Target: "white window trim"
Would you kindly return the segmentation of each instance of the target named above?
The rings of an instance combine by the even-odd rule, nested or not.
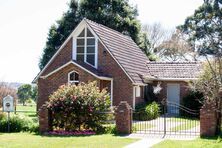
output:
[[[141,87],[140,86],[136,86],[135,89],[135,97],[141,97]]]
[[[133,86],[133,109],[135,109],[135,101],[136,103],[135,98],[136,98],[135,95],[135,87],[137,86]]]
[[[75,71],[72,71],[68,73],[68,82],[69,84],[74,83],[79,83],[79,79],[78,81],[74,80],[75,81],[70,81],[70,74],[73,73],[73,72],[78,74],[79,76],[79,73]]]
[[[76,60],[77,60],[77,55],[82,55],[80,54],[77,54],[77,39],[83,39],[85,40],[84,45],[84,54],[81,54],[85,56],[84,57],[84,63],[86,63],[91,66],[97,69],[98,67],[98,38],[91,29],[90,27],[87,27],[87,25],[83,25],[85,26],[80,29],[82,30],[78,30],[77,36],[74,36],[73,39],[73,59]],[[87,39],[95,39],[95,54],[91,53],[87,54]],[[93,65],[87,62],[87,55],[95,55],[95,65]],[[84,28],[85,30],[85,37],[78,37],[78,36]],[[94,37],[87,37],[87,29],[89,29],[91,33],[92,33]],[[90,44],[89,47],[91,46]]]

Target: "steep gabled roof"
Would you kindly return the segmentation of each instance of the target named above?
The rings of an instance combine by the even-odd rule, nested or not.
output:
[[[154,77],[158,79],[194,79],[198,78],[199,75],[201,71],[201,63],[197,62],[147,62],[146,67],[147,65],[148,70],[147,77]]]
[[[40,71],[33,81],[34,84],[37,80],[47,68],[60,51],[61,51],[70,38],[71,39],[78,27],[85,23],[91,28],[105,47],[109,52],[114,59],[119,65],[134,84],[144,84],[141,76],[147,73],[146,64],[148,60],[146,56],[131,38],[119,32],[109,28],[103,25],[99,24],[87,19],[83,19],[79,24],[73,31],[66,40],[61,46],[43,69],[44,70]]]
[[[94,22],[87,19],[85,19],[87,23],[100,39],[104,46],[108,49],[115,59],[130,77],[133,82],[134,83],[143,84],[143,79],[142,81],[141,75],[145,74],[147,73],[146,62],[149,60],[146,56],[136,44],[129,36],[124,35],[121,33],[109,28],[105,26]]]

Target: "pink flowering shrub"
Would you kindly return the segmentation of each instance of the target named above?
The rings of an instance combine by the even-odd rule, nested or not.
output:
[[[90,130],[97,131],[95,132],[101,131],[102,127],[102,122],[107,119],[107,114],[102,114],[100,113],[109,110],[110,104],[110,97],[105,89],[101,91],[97,86],[96,82],[91,82],[87,84],[85,83],[81,83],[77,86],[75,85],[63,85],[55,92],[50,96],[49,100],[46,104],[47,108],[51,111],[52,115],[52,124],[54,129],[57,130],[74,131],[78,130],[79,131]]]
[[[48,132],[48,134],[52,135],[67,136],[72,136],[87,135],[95,135],[96,133],[94,131],[90,130],[76,131],[69,131],[59,130],[56,130]]]

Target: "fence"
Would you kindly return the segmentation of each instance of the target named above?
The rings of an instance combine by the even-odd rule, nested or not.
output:
[[[143,120],[143,116],[146,116],[146,114],[139,112],[134,112],[133,128],[133,132],[138,133],[143,133],[141,134],[147,133],[152,134],[173,135],[191,135],[189,136],[199,135],[200,131],[199,112],[200,111],[192,110],[190,109],[172,102],[166,102],[168,103],[162,105],[160,108],[160,114],[161,114],[158,118],[152,119]],[[136,118],[138,120],[135,120],[135,116]]]

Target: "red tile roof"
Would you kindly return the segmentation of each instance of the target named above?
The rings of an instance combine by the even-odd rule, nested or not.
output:
[[[135,84],[136,83],[143,83],[143,79],[139,76],[147,73],[146,64],[148,60],[146,56],[142,51],[130,37],[122,34],[122,33],[116,31],[105,26],[86,19],[87,24],[89,25],[98,36],[103,43],[108,49],[116,60],[129,76]]]
[[[148,71],[147,75],[149,75],[158,78],[172,78],[170,79],[177,78],[182,78],[189,79],[198,78],[199,73],[200,75],[201,67],[201,63],[197,62],[147,62],[146,67],[147,65]]]

